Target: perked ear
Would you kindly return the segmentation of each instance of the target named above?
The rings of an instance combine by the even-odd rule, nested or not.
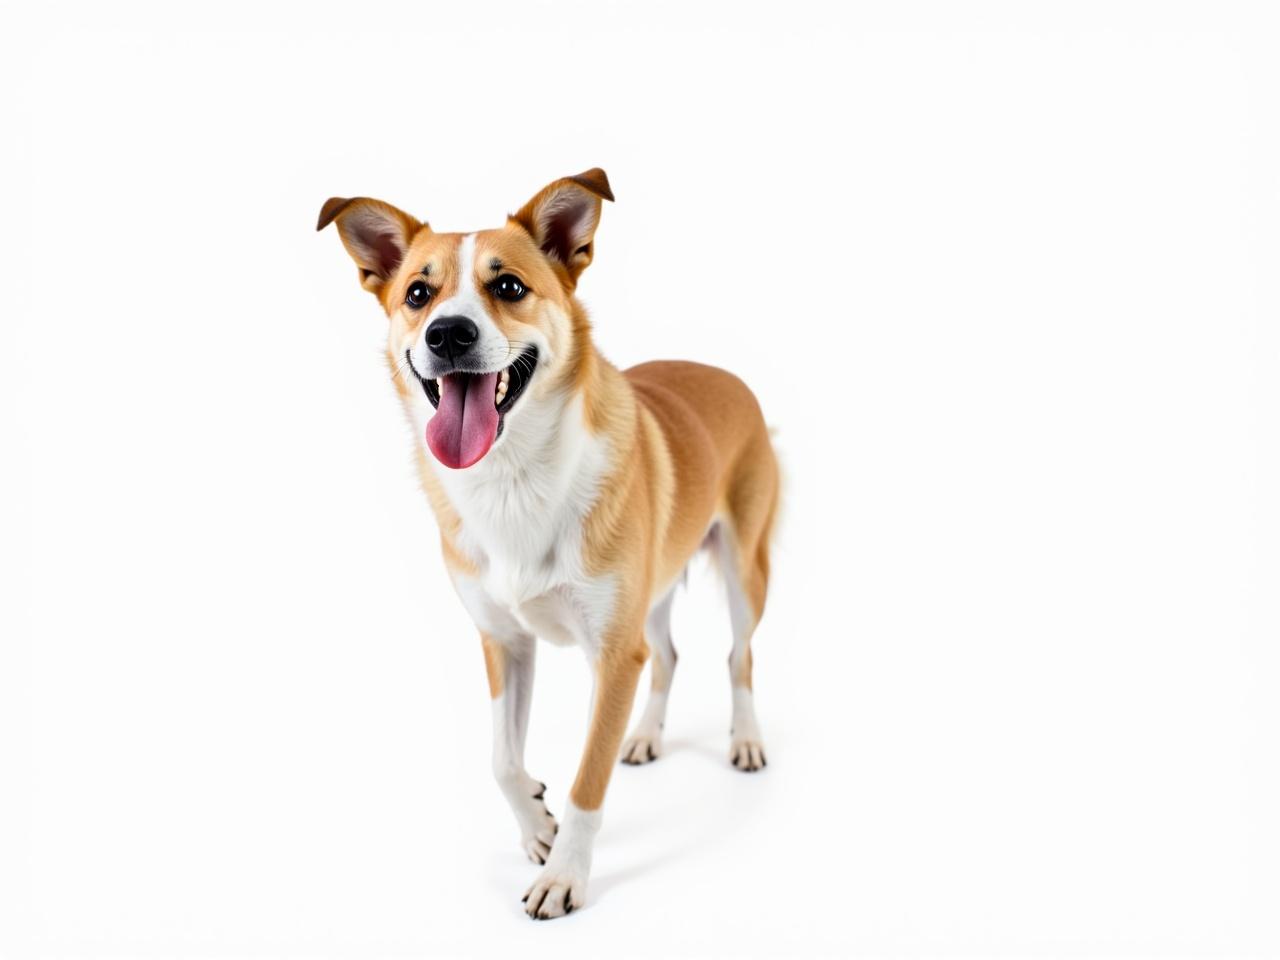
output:
[[[361,284],[365,289],[377,294],[398,268],[414,235],[425,225],[391,205],[378,200],[360,197],[350,199],[334,197],[325,202],[318,219],[317,231],[335,221],[342,241],[359,268]]]
[[[575,285],[580,274],[591,262],[593,255],[593,236],[598,224],[603,199],[614,200],[605,172],[597,167],[580,174],[558,180],[544,188],[511,218],[527,230],[547,256],[565,266],[571,280]]]

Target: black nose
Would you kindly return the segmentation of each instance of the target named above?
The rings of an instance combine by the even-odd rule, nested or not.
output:
[[[430,351],[437,356],[455,362],[465,354],[478,339],[478,328],[473,321],[463,316],[446,316],[435,319],[429,326],[426,332],[426,343]]]

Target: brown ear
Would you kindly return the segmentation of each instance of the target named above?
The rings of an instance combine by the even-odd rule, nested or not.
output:
[[[603,199],[614,200],[605,172],[597,167],[580,174],[560,179],[546,186],[511,218],[525,228],[548,257],[564,265],[573,284],[593,258],[593,237],[598,223]]]
[[[378,200],[360,197],[350,199],[334,197],[325,202],[319,215],[317,231],[336,221],[341,240],[359,268],[361,284],[365,289],[377,294],[398,268],[414,235],[426,225],[391,205]]]

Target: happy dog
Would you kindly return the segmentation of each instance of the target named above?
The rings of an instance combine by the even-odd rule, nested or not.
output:
[[[765,755],[752,704],[750,638],[764,608],[769,572],[769,538],[778,500],[778,471],[766,426],[753,393],[731,373],[679,360],[651,362],[620,372],[595,350],[585,312],[574,296],[576,282],[595,254],[593,239],[604,199],[613,199],[604,171],[595,169],[550,183],[499,228],[464,234],[440,233],[386,203],[366,198],[328,200],[321,211],[318,229],[334,221],[364,286],[378,298],[390,321],[387,356],[400,397],[417,434],[421,480],[439,522],[443,555],[458,594],[480,632],[494,712],[493,772],[519,823],[524,850],[543,869],[525,897],[526,912],[541,919],[560,916],[583,904],[606,789],[616,760],[643,764],[658,757],[666,702],[676,660],[668,629],[673,592],[690,558],[703,546],[714,550],[727,583],[733,643],[729,664],[733,706],[730,762],[748,772],[765,766]],[[523,750],[529,710],[536,637],[583,648],[595,674],[595,697],[585,750],[559,827],[542,799],[545,787],[523,769]],[[652,655],[652,684],[647,706],[626,744],[622,739],[642,666]]]

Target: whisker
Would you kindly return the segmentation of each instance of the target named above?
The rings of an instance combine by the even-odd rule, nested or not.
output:
[[[531,372],[533,368],[533,361],[526,353],[534,345],[530,343],[507,339],[509,352],[503,366],[518,366],[520,370]]]

